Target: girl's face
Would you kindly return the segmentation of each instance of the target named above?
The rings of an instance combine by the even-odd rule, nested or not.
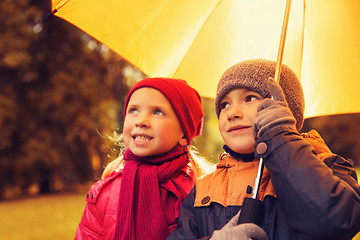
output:
[[[132,151],[137,156],[142,157],[160,154],[167,152],[174,148],[182,140],[183,134],[179,121],[174,111],[166,97],[156,89],[144,87],[137,90],[132,94],[127,106],[123,129],[123,137],[126,147]]]
[[[262,96],[255,92],[244,88],[237,88],[227,93],[220,103],[220,109],[221,109],[219,117],[218,126],[224,142],[234,151],[241,154],[248,154],[254,152],[254,145],[255,141],[253,135],[255,119],[257,114],[257,109],[263,98]]]

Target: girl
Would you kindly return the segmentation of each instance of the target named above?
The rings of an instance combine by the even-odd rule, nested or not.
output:
[[[181,204],[193,186],[195,177],[189,163],[192,159],[188,147],[194,137],[200,135],[203,123],[203,110],[198,92],[192,88],[183,80],[163,78],[147,78],[137,83],[130,91],[125,101],[124,110],[123,140],[126,149],[120,157],[108,165],[103,174],[103,178],[93,185],[87,196],[87,204],[76,233],[76,239],[165,239],[176,226],[178,213]],[[121,167],[124,159],[125,165]]]

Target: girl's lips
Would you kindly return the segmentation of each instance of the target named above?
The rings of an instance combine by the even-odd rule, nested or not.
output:
[[[137,141],[149,141],[153,138],[147,136],[141,135],[135,135],[137,136],[133,136],[133,139]]]
[[[154,138],[148,135],[142,134],[133,134],[132,137],[133,140],[136,145],[143,145],[148,143],[149,142]]]

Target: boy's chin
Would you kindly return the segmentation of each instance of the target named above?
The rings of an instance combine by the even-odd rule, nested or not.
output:
[[[227,146],[232,150],[237,153],[242,154],[250,154],[254,153],[254,146],[247,147],[233,146],[235,147]]]
[[[255,149],[254,148],[255,141],[252,135],[240,136],[227,136],[227,135],[223,138],[225,143],[230,149],[231,149],[237,153],[242,154],[249,154],[254,153]]]

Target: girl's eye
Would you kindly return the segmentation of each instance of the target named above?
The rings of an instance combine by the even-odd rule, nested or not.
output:
[[[164,115],[164,112],[159,109],[157,109],[154,111],[154,115]]]
[[[135,114],[139,111],[135,108],[130,108],[128,111],[129,114]]]
[[[222,102],[220,105],[220,110],[221,110],[230,106],[231,105],[227,102]]]
[[[258,97],[254,95],[248,95],[247,97],[246,95],[245,102],[249,102],[257,100],[259,100],[259,97]]]

